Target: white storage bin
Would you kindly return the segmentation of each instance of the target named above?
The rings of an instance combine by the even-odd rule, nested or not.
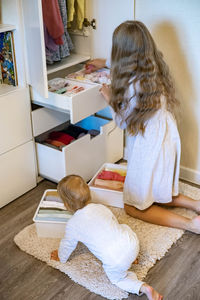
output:
[[[48,146],[41,143],[43,141],[47,138],[47,133],[43,134],[36,138],[36,145],[38,164],[39,174],[43,177],[57,182],[67,175],[72,174],[76,174],[82,176],[86,181],[90,180],[103,163],[107,161],[111,162],[115,162],[123,157],[123,131],[115,126],[114,121],[106,120],[95,116],[91,116],[74,125],[76,125],[88,130],[93,129],[101,131],[96,137],[91,138],[90,134],[87,134],[67,145],[60,150]],[[56,131],[62,130],[64,125],[56,128]]]
[[[97,187],[93,186],[94,182],[95,179],[100,172],[106,168],[112,169],[114,170],[118,169],[126,171],[127,168],[126,165],[115,164],[109,163],[105,163],[97,172],[91,180],[88,185],[89,185],[91,193],[92,202],[96,203],[100,203],[105,205],[117,207],[122,208],[124,207],[123,196],[123,192],[119,191],[111,190],[105,188]]]
[[[44,192],[44,193],[33,218],[33,220],[36,226],[36,229],[38,237],[58,238],[62,238],[64,236],[65,230],[66,225],[67,221],[66,222],[62,221],[62,222],[58,220],[58,221],[41,220],[37,220],[37,216],[42,203],[44,200],[46,196],[53,196],[57,198],[59,198],[58,194],[56,189],[49,189]]]

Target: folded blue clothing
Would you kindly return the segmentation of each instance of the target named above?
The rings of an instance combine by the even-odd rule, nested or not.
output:
[[[52,209],[40,208],[38,212],[38,214],[57,214],[70,216],[74,215],[70,212],[68,211],[65,211],[57,209]]]
[[[56,218],[60,219],[61,218],[66,219],[70,219],[71,217],[71,215],[57,214],[37,214],[37,217],[48,218]]]
[[[35,221],[44,221],[57,222],[61,222],[65,223],[70,219],[68,218],[59,218],[45,217],[36,216]]]

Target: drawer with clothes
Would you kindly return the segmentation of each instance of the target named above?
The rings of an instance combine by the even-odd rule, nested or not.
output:
[[[68,74],[69,70],[59,71],[54,74],[51,74],[48,80],[48,98],[45,98],[38,93],[34,90],[32,90],[32,102],[48,108],[60,111],[69,114],[71,123],[75,123],[89,116],[106,107],[108,105],[100,92],[101,84],[107,82],[105,83],[110,83],[108,71],[102,70],[98,71],[93,74],[84,74],[83,66],[81,64],[80,68],[82,68],[76,72]]]
[[[43,177],[57,182],[65,176],[71,174],[76,174],[82,176],[86,181],[90,180],[100,167],[106,161],[111,162],[115,162],[123,157],[123,131],[116,126],[113,120],[108,120],[92,115],[75,124],[71,124],[70,120],[50,129],[43,133],[35,137],[38,167],[39,174]]]
[[[123,198],[123,188],[127,170],[127,166],[122,164],[121,164],[104,163],[101,167],[96,173],[93,177],[88,184],[89,185],[93,202],[100,203],[111,206],[123,208],[124,207]]]

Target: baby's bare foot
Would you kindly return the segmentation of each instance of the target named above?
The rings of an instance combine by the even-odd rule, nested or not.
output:
[[[144,283],[141,288],[140,291],[144,293],[145,295],[146,293],[147,298],[150,300],[162,300],[163,298],[163,296],[158,293],[154,288],[145,283]]]
[[[197,234],[200,234],[200,216],[198,216],[194,218],[190,221],[188,230]]]

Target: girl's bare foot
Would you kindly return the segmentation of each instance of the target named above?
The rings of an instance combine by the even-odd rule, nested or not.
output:
[[[163,298],[163,296],[158,293],[154,288],[145,283],[144,283],[140,289],[141,292],[145,294],[146,294],[147,298],[150,300],[162,300]]]
[[[200,214],[200,200],[197,200],[196,203],[195,211],[199,214]]]
[[[198,217],[194,217],[189,224],[189,226],[188,230],[197,234],[200,234],[200,216],[196,216]]]

